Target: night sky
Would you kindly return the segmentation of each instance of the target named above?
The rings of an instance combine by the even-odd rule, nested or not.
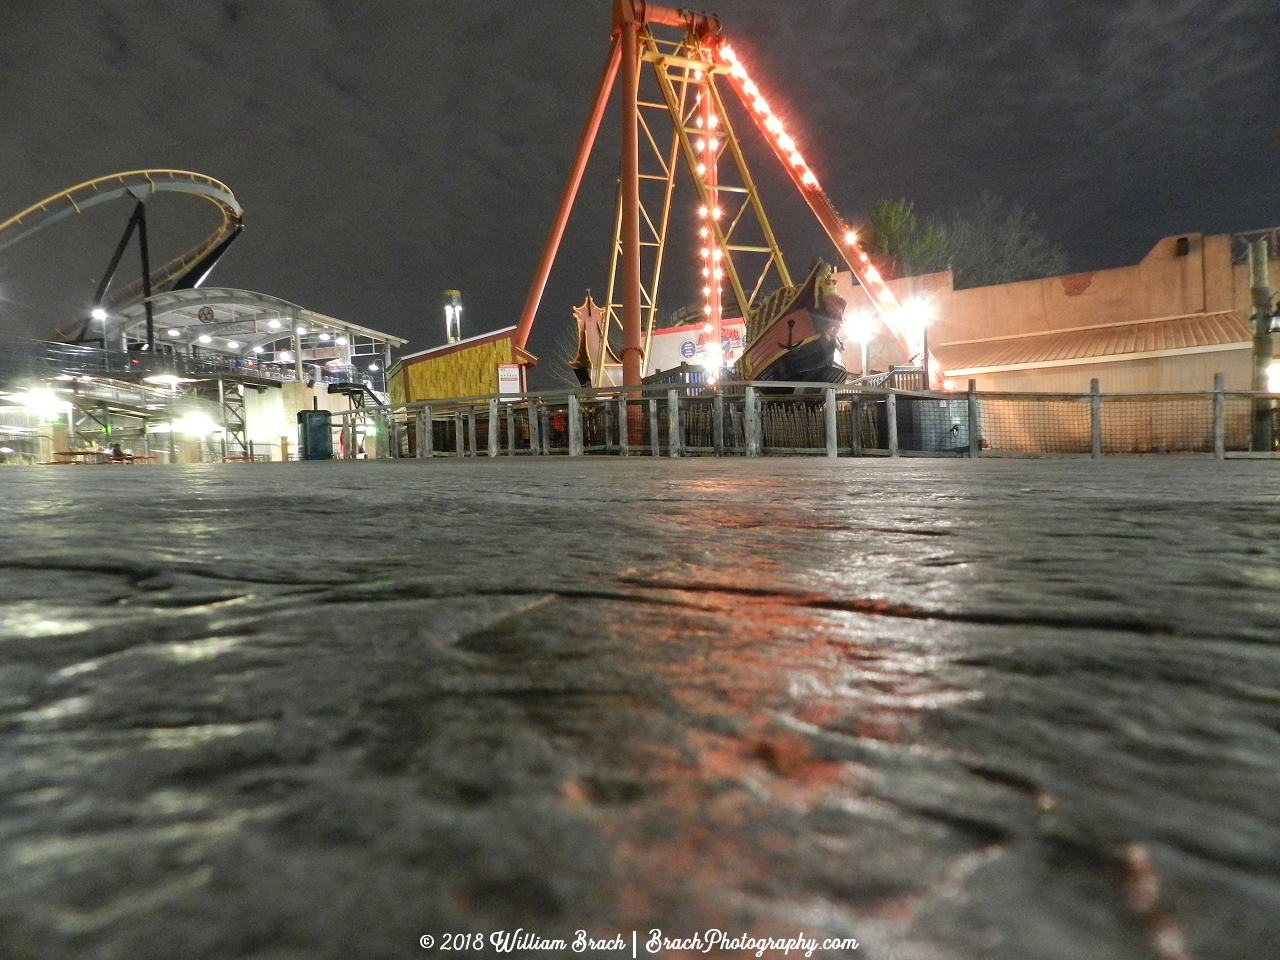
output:
[[[611,8],[607,0],[336,3],[319,0],[183,1],[0,0],[0,218],[82,180],[122,170],[164,166],[199,171],[227,182],[246,210],[246,232],[209,282],[271,293],[312,309],[405,336],[418,350],[444,341],[441,291],[459,287],[467,307],[466,336],[516,322],[608,47]],[[876,198],[906,196],[930,214],[990,190],[1034,210],[1078,271],[1135,262],[1161,236],[1184,231],[1225,232],[1280,224],[1280,4],[1273,0],[1030,0],[1019,4],[958,0],[716,0],[729,37],[846,219],[858,224]],[[0,334],[38,336],[86,307],[130,208],[116,203],[0,253]],[[611,110],[529,347],[546,359],[588,286],[600,295],[605,283],[617,160],[616,107]],[[794,271],[831,248],[768,155],[752,146],[753,169]],[[157,257],[187,248],[212,227],[211,208],[196,199],[162,197],[151,210]],[[692,298],[687,256],[678,251],[662,307],[671,310]]]

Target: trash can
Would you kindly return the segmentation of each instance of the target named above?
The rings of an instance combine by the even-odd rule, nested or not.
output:
[[[299,441],[299,452],[301,460],[329,460],[333,458],[332,435],[332,420],[330,412],[326,410],[304,410],[297,413]]]

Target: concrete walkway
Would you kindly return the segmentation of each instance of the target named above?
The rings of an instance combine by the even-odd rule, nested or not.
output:
[[[907,959],[1264,957],[1280,939],[1280,470],[1274,463],[1186,461],[596,460],[330,463],[117,469],[3,469],[0,483],[0,956],[14,958],[335,960],[438,956],[444,935],[524,930],[549,939],[619,934],[643,956],[652,928],[682,939],[715,928],[756,937],[856,938],[860,947],[813,954]]]

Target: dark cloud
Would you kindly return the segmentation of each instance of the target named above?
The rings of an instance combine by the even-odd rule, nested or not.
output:
[[[608,45],[609,4],[603,0],[532,4],[418,2],[365,4],[293,0],[210,2],[2,0],[0,18],[0,216],[74,183],[116,170],[169,166],[198,170],[228,182],[246,207],[248,230],[216,275],[217,282],[257,289],[410,337],[417,349],[441,341],[440,290],[461,287],[477,329],[515,323]],[[786,117],[837,205],[853,221],[879,196],[909,196],[930,213],[991,190],[1033,209],[1080,269],[1134,260],[1161,234],[1242,229],[1280,223],[1280,10],[1272,0],[1031,0],[1021,3],[866,0],[717,0],[718,12],[776,108]],[[107,209],[0,254],[0,293],[6,330],[38,333],[86,301],[128,211]],[[604,287],[618,139],[610,125],[590,172],[531,346],[543,355],[585,287]],[[755,148],[750,154],[786,250],[801,266],[828,246],[767,156]],[[157,243],[176,251],[207,228],[208,211],[179,199],[156,208]],[[677,255],[668,307],[687,296],[689,271]]]

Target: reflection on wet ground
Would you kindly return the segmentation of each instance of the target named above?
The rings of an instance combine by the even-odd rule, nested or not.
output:
[[[639,461],[414,462],[6,472],[0,498],[0,955],[16,958],[345,958],[421,956],[420,934],[526,928],[548,937],[660,928],[676,937],[713,927],[764,936],[857,937],[859,956],[878,958],[1226,958],[1267,956],[1280,935],[1280,503],[1272,464],[1189,461]]]

